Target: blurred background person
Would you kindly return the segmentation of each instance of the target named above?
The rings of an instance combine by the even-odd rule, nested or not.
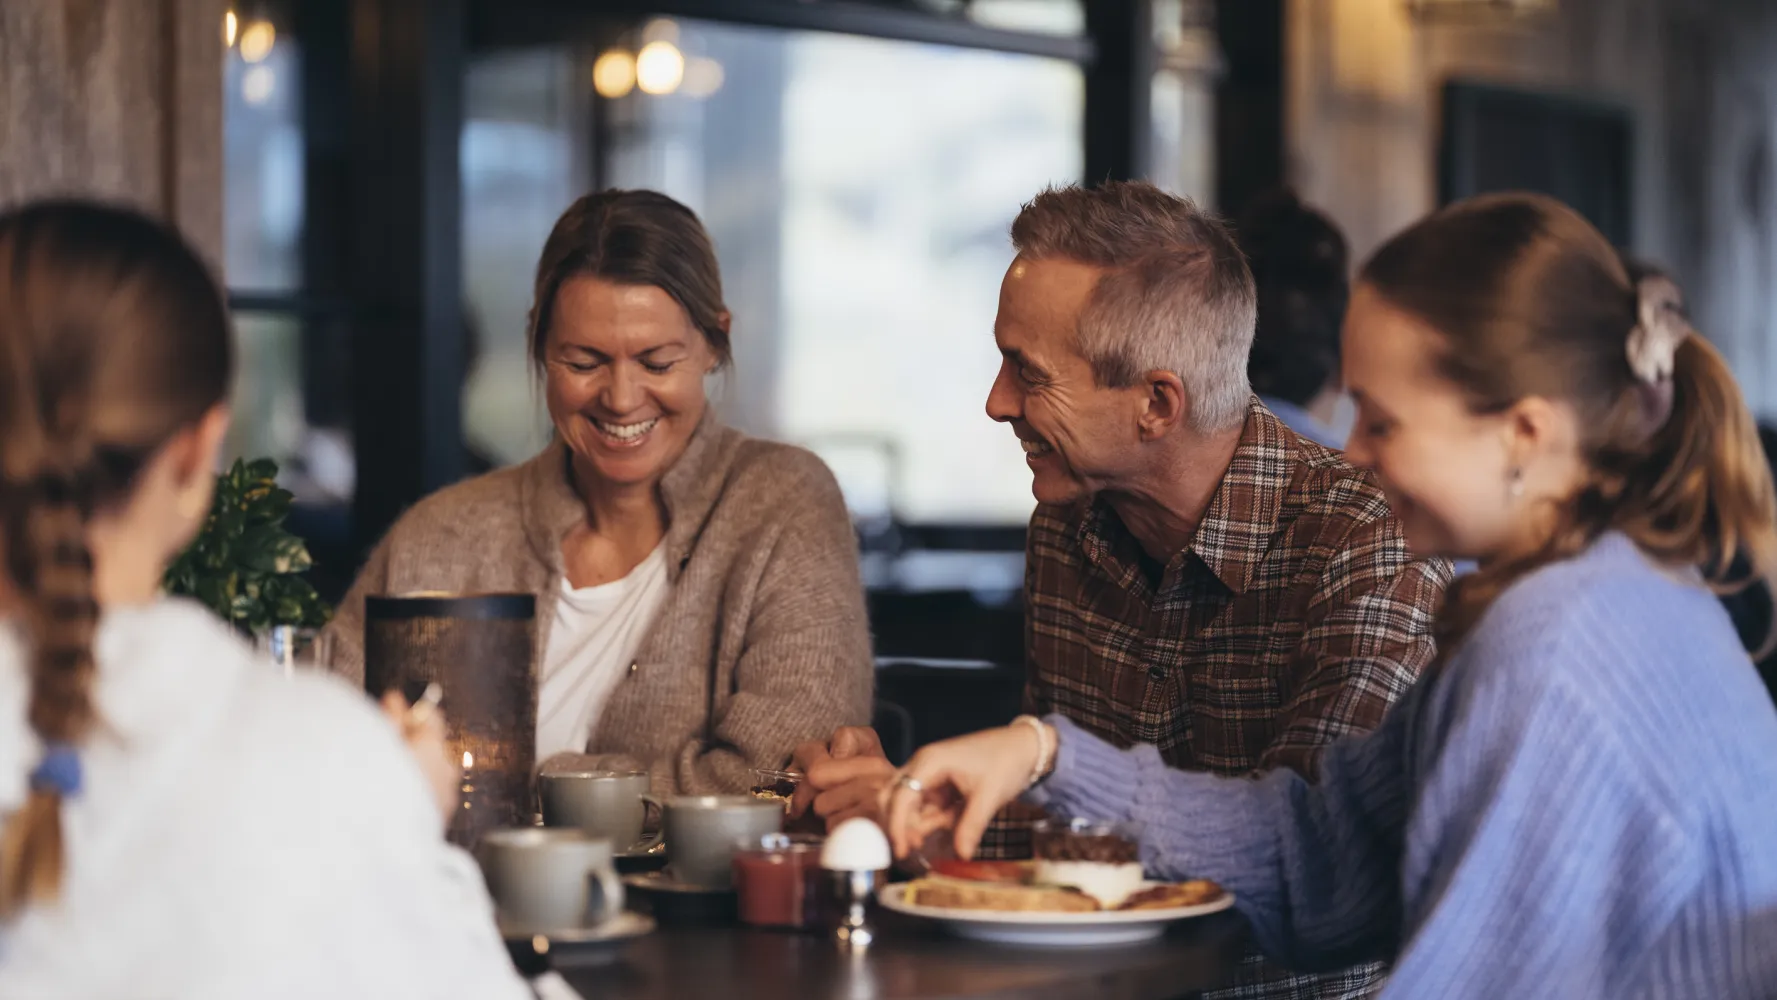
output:
[[[414,591],[529,592],[538,599],[536,662],[487,665],[538,678],[537,760],[648,769],[656,794],[741,792],[751,785],[750,768],[782,766],[799,742],[869,721],[874,674],[855,539],[840,489],[821,459],[800,448],[749,438],[723,425],[705,398],[705,378],[730,361],[730,324],[713,247],[701,223],[686,206],[653,191],[611,191],[585,196],[563,213],[541,252],[530,324],[531,356],[541,377],[555,438],[534,460],[447,488],[413,507],[378,546],[334,618],[335,667],[361,680],[364,597]]]
[[[1777,697],[1777,650],[1766,641],[1777,621],[1777,611],[1770,586],[1762,579],[1753,577],[1745,586],[1724,595],[1722,599],[1746,648],[1754,655],[1756,665],[1768,691]],[[1760,424],[1758,431],[1762,451],[1773,472],[1777,476],[1777,429],[1768,424]],[[1745,580],[1747,565],[1743,555],[1735,564],[1733,577]]]
[[[1293,192],[1284,190],[1259,200],[1239,219],[1235,235],[1252,271],[1257,293],[1257,325],[1247,368],[1252,387],[1269,409],[1296,433],[1332,449],[1343,448],[1348,419],[1341,417],[1340,330],[1349,296],[1349,256],[1346,241],[1338,227],[1324,214],[1302,203]]]
[[[230,420],[226,397],[235,351],[220,289],[178,234],[129,210],[51,200],[0,214],[0,662],[0,997],[170,996],[519,998],[529,996],[498,937],[481,876],[468,856],[443,841],[443,819],[455,811],[456,772],[444,757],[442,720],[409,713],[398,698],[387,706],[414,748],[358,693],[327,677],[278,675],[202,606],[160,596],[165,566],[195,535],[209,512],[216,460]]]

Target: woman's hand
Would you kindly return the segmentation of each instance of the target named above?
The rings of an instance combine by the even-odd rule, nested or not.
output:
[[[448,826],[458,808],[462,775],[461,769],[451,757],[445,746],[445,721],[442,713],[432,703],[424,702],[410,706],[399,690],[391,690],[382,697],[380,707],[402,736],[416,759],[439,808],[442,825]]]
[[[972,858],[993,815],[1027,788],[1043,748],[1035,727],[1020,724],[986,731],[929,745],[918,752],[882,792],[881,809],[897,857],[904,857],[937,831],[953,827],[955,852],[963,859]]]

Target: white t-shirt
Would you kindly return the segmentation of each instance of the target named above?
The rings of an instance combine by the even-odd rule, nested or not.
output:
[[[444,841],[438,809],[410,752],[365,695],[330,675],[305,674],[285,679],[200,606],[178,599],[105,613],[95,641],[97,725],[79,748],[84,788],[62,806],[65,864],[59,900],[30,907],[0,930],[0,997],[82,1000],[94,998],[308,998],[529,1000],[495,928],[491,903],[473,860]],[[29,773],[42,758],[42,747],[25,720],[29,693],[27,656],[15,630],[0,624],[0,822],[25,800]]]
[[[560,752],[584,753],[611,693],[623,678],[669,591],[664,541],[625,577],[588,588],[573,588],[564,576],[545,655],[539,690],[537,730],[537,760],[541,762]]]

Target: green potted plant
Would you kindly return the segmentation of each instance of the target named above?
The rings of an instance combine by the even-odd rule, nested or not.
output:
[[[328,620],[332,612],[303,575],[313,564],[304,542],[283,527],[294,497],[276,484],[277,464],[268,458],[249,462],[240,460],[218,477],[212,508],[196,540],[169,566],[164,583],[167,593],[194,598],[288,664]]]

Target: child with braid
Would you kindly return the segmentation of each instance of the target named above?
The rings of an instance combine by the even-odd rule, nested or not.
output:
[[[470,859],[444,842],[436,781],[443,749],[437,720],[400,719],[409,741],[360,694],[332,678],[281,678],[200,606],[160,595],[163,570],[200,528],[210,507],[215,463],[226,430],[233,347],[221,291],[193,251],[169,228],[130,211],[77,201],[43,201],[0,213],[0,998],[528,997],[501,944],[481,879]]]

